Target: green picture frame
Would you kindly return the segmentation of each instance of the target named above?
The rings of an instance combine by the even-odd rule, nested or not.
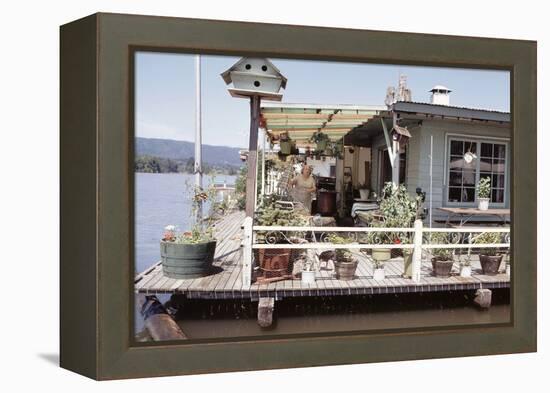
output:
[[[61,138],[61,271],[60,362],[62,367],[97,380],[249,370],[528,352],[536,351],[537,325],[536,284],[537,250],[536,235],[537,211],[536,156],[536,42],[528,41],[234,22],[162,17],[98,13],[62,26],[60,30],[61,66]],[[137,344],[133,335],[134,294],[133,239],[133,54],[138,50],[190,53],[263,56],[284,58],[507,70],[511,73],[512,160],[511,165],[511,253],[513,261],[511,275],[512,323],[501,325],[378,331],[368,333],[301,335],[283,337]]]

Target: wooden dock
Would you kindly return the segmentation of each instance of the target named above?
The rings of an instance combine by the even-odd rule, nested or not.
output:
[[[135,277],[135,292],[149,294],[184,294],[187,298],[214,299],[250,299],[254,301],[264,297],[271,297],[279,300],[286,297],[329,296],[399,293],[509,288],[510,278],[504,271],[494,276],[483,275],[477,258],[472,260],[472,276],[468,278],[458,276],[459,266],[456,262],[452,274],[449,278],[440,278],[432,275],[431,263],[427,260],[422,261],[422,277],[419,283],[401,276],[403,269],[403,258],[395,258],[385,263],[386,278],[381,281],[373,280],[373,265],[367,256],[358,253],[359,261],[355,279],[350,281],[342,281],[335,278],[332,270],[322,270],[317,273],[317,278],[315,284],[302,284],[300,280],[287,280],[261,285],[254,283],[248,288],[243,288],[241,277],[242,271],[242,250],[241,246],[242,234],[241,226],[245,213],[239,212],[231,214],[216,224],[216,234],[218,241],[214,265],[216,270],[209,276],[193,279],[173,279],[163,276],[160,261]]]

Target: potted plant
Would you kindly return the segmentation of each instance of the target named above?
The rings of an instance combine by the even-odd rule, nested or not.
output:
[[[404,269],[403,277],[406,278],[411,278],[412,276],[412,265],[413,253],[413,249],[409,248],[404,248],[402,252],[403,253]]]
[[[342,159],[344,154],[344,145],[343,138],[339,139],[334,145],[333,151],[336,158]]]
[[[479,182],[477,187],[478,199],[478,210],[488,210],[490,198],[491,186],[491,180],[487,177],[483,177]]]
[[[312,142],[316,143],[316,151],[320,152],[321,153],[325,151],[326,150],[329,139],[328,135],[320,131],[316,131],[312,136],[310,140]]]
[[[360,199],[363,200],[368,200],[369,196],[370,190],[368,185],[364,183],[359,183],[357,187],[358,190],[360,194]]]
[[[306,261],[304,267],[304,268],[301,273],[301,282],[305,284],[311,284],[315,283],[315,272],[314,267],[312,261]]]
[[[483,273],[487,275],[494,275],[498,273],[499,268],[502,261],[503,255],[499,253],[497,248],[492,247],[485,248],[481,248],[479,252],[479,258]],[[485,232],[474,238],[474,244],[498,244],[500,241],[500,233],[494,232]]]
[[[384,265],[385,261],[381,260],[373,259],[374,261],[374,266],[373,279],[377,281],[381,281],[385,279],[385,272]]]
[[[292,209],[286,209],[277,205],[276,200],[267,200],[262,207],[258,209],[255,215],[255,224],[261,226],[303,226],[307,224],[307,220],[296,211]],[[282,248],[276,249],[258,249],[256,252],[256,259],[258,262],[264,278],[283,277],[289,274],[291,269],[290,263],[291,249]],[[291,239],[282,232],[277,231],[269,232],[259,231],[257,234],[257,241],[272,244],[281,244],[290,243]]]
[[[471,256],[469,252],[465,257],[465,258],[460,260],[460,277],[471,277]]]
[[[214,187],[209,187],[205,192],[201,189],[195,188],[194,195],[192,201],[192,211],[195,221],[190,230],[178,234],[176,227],[172,225],[165,227],[163,238],[160,242],[160,248],[163,274],[168,277],[178,279],[184,279],[201,277],[207,275],[211,272],[217,243],[214,236],[213,223],[213,217],[210,213],[205,221],[201,217],[197,217],[197,212],[202,203],[212,201],[215,197],[215,191]],[[210,207],[214,204],[210,202]]]
[[[292,141],[289,136],[286,132],[280,135],[279,139],[280,151],[281,155],[290,155],[292,151]]]
[[[438,277],[449,277],[453,266],[453,250],[450,248],[433,248],[432,251],[432,258],[431,260],[432,264],[433,274]],[[448,242],[447,234],[440,232],[433,232],[430,236],[430,244],[447,244]]]
[[[392,183],[386,183],[383,192],[383,196],[380,202],[380,208],[383,218],[383,226],[391,228],[408,228],[413,226],[415,219],[419,218],[421,210],[421,198],[417,196],[413,198],[409,194],[407,189],[403,184],[395,188]],[[389,244],[402,244],[411,243],[411,233],[399,232],[391,232],[382,237]],[[404,270],[403,277],[409,278],[412,277],[412,258],[413,250],[405,247],[402,251],[404,263]],[[378,254],[385,253],[384,258],[389,259],[388,255],[391,255],[391,249],[379,249],[373,252],[373,258],[375,258],[374,254]]]
[[[337,248],[335,251],[335,259],[334,263],[336,275],[337,279],[342,280],[350,280],[354,279],[356,270],[358,264],[358,260],[354,256],[349,249]],[[328,237],[328,239],[331,243],[338,244],[349,244],[354,240],[346,237],[333,234]]]

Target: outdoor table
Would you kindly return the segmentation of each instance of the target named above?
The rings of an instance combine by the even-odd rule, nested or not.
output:
[[[499,208],[495,208],[486,210],[482,210],[475,208],[460,208],[442,207],[437,209],[447,213],[446,226],[450,226],[450,222],[453,217],[457,217],[461,220],[459,226],[462,226],[466,223],[471,219],[475,217],[497,217],[501,219],[503,224],[506,224],[507,220],[506,219],[510,214],[510,209]]]

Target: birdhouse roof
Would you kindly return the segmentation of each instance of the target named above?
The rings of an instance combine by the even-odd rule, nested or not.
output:
[[[408,129],[407,128],[396,125],[394,125],[392,131],[394,131],[399,134],[405,136],[409,138],[411,138],[411,135]]]
[[[244,57],[237,61],[234,65],[224,72],[221,75],[226,84],[232,83],[231,72],[236,70],[240,65],[250,59],[252,59],[248,57]],[[273,68],[273,69],[282,80],[281,87],[286,88],[287,79],[280,71],[270,60],[266,58],[262,58],[269,66]]]

